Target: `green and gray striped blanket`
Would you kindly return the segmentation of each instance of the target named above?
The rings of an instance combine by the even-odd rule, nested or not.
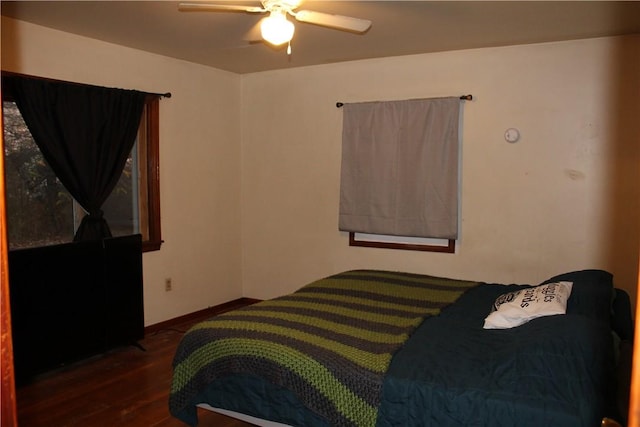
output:
[[[354,270],[328,277],[312,283],[291,294],[220,315],[194,326],[184,337],[174,358],[170,408],[173,415],[191,423],[195,419],[196,396],[217,378],[232,374],[247,374],[256,376],[291,390],[306,407],[325,418],[334,426],[375,426],[384,376],[394,354],[409,337],[412,332],[426,317],[437,315],[443,308],[457,300],[464,292],[479,283],[415,274],[374,270]]]

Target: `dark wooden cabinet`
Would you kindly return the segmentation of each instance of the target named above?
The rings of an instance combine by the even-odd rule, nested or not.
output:
[[[36,375],[81,359],[98,354],[121,345],[134,344],[144,336],[141,235],[135,235],[88,242],[80,242],[14,251],[9,252],[9,280],[16,384],[26,383]]]

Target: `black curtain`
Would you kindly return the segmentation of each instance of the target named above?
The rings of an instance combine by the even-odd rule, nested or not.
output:
[[[74,237],[74,241],[94,240],[112,236],[101,209],[102,205],[117,184],[135,140],[145,101],[145,94],[141,92],[27,78],[16,76],[2,81],[9,84],[15,101],[36,143],[54,172],[73,197],[89,213],[83,219]]]

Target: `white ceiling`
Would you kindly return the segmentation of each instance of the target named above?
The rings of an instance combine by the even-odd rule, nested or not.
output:
[[[640,1],[495,1],[317,1],[307,0],[298,8],[373,20],[373,26],[363,36],[295,21],[296,32],[292,41],[292,54],[288,57],[284,47],[276,49],[262,42],[248,42],[244,39],[263,15],[240,12],[178,12],[177,1],[1,1],[0,6],[2,15],[80,35],[239,73],[244,73],[362,59],[463,49],[544,42],[635,33],[640,33]],[[210,0],[214,3],[260,6],[259,1]]]

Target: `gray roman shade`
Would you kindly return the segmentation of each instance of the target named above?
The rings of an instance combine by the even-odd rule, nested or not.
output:
[[[459,115],[461,101],[459,97],[352,103],[344,105],[339,227],[340,231],[388,235],[456,239],[458,235]]]

